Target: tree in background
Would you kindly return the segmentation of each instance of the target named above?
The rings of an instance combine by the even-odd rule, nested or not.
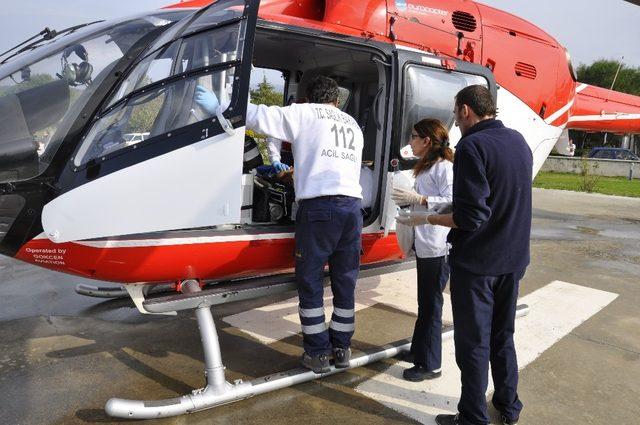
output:
[[[621,64],[619,61],[601,59],[589,65],[581,64],[577,69],[577,77],[580,82],[608,89],[610,88],[613,82],[617,71]],[[622,66],[614,85],[613,90],[634,95],[640,96],[640,67],[635,68]],[[604,145],[604,133],[590,133],[574,130],[570,130],[570,137],[578,147],[577,156],[588,153],[590,148]],[[606,145],[611,146],[621,146],[622,136],[610,134],[607,137]]]
[[[150,98],[145,102],[140,102],[136,104],[131,111],[131,114],[126,127],[123,133],[142,133],[151,132],[154,124],[159,114],[164,102],[166,94],[162,92],[162,94]]]
[[[580,65],[577,70],[577,75],[580,82],[609,89],[612,84],[617,71],[621,64],[619,61],[601,59],[589,65]],[[640,68],[626,67],[622,65],[613,90],[634,95],[640,95]]]
[[[283,98],[283,93],[277,92],[272,84],[267,81],[266,74],[263,78],[262,82],[259,83],[256,89],[250,90],[251,102],[254,104],[263,104],[269,106],[273,105],[282,106],[284,97]]]
[[[0,97],[17,94],[29,90],[48,85],[59,80],[48,74],[44,73],[23,76],[19,76],[20,72],[12,73],[12,78],[3,79],[3,83],[12,83],[14,84],[0,86]],[[48,143],[50,139],[56,131],[59,122],[57,122],[44,129],[39,129],[32,134],[35,140],[43,144]],[[82,89],[69,87],[69,97],[70,95],[69,105],[73,105],[82,93]],[[45,98],[41,100],[45,105],[49,102],[56,100]]]
[[[53,77],[47,74],[33,74],[29,78],[12,85],[4,86],[0,86],[0,96],[5,96],[5,95],[18,93],[26,90],[44,85],[54,81]],[[12,75],[18,74],[17,72]]]
[[[276,91],[274,86],[267,81],[266,75],[264,75],[262,82],[259,83],[256,89],[250,90],[251,103],[256,104],[263,104],[269,106],[275,105],[278,106],[283,106],[284,94]],[[256,140],[260,152],[265,163],[269,163],[267,150],[266,147],[265,137],[250,130],[246,133]]]

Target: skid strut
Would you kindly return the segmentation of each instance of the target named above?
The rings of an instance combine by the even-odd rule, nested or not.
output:
[[[270,375],[247,382],[237,381],[233,384],[226,381],[217,332],[209,304],[205,302],[195,310],[204,351],[206,388],[195,390],[190,394],[176,398],[152,401],[132,400],[113,398],[108,401],[105,408],[107,414],[114,417],[137,419],[150,419],[175,416],[207,409],[248,398],[253,396],[331,375],[392,357],[404,351],[410,351],[411,342],[407,342],[379,347],[375,350],[351,359],[349,367],[336,369],[333,365],[328,373],[317,374],[302,367],[285,372]],[[201,291],[197,281],[186,281],[182,286],[184,294],[195,294]],[[527,305],[522,305],[517,308],[516,318],[526,315],[529,309]],[[451,338],[453,334],[452,326],[443,328],[443,340]]]

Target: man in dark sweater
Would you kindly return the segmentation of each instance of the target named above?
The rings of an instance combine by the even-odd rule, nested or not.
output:
[[[415,217],[399,221],[414,225],[426,221],[430,224],[452,227],[448,239],[452,246],[450,254],[451,278],[450,288],[454,319],[454,338],[457,363],[461,371],[462,392],[457,415],[437,415],[436,422],[441,425],[468,424],[489,424],[485,394],[488,383],[488,370],[490,361],[495,389],[492,402],[501,413],[504,424],[516,424],[522,407],[517,394],[518,369],[513,337],[519,283],[530,260],[529,252],[531,221],[532,152],[521,134],[504,126],[501,121],[495,119],[496,112],[495,103],[489,90],[483,86],[470,86],[460,91],[456,97],[454,114],[463,136],[456,148],[454,164],[453,214],[428,216],[422,219]]]

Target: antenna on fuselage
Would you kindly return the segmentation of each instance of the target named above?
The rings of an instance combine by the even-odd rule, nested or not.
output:
[[[624,56],[622,56],[622,57],[615,75],[609,92],[605,101],[606,102],[609,100],[610,96],[618,77],[620,71],[624,63]],[[606,131],[604,137],[603,145],[606,145],[608,133]]]
[[[619,73],[623,65],[624,61],[624,56],[622,56],[619,66],[614,77],[614,79],[610,88],[610,90],[613,90],[614,85],[617,80]]]

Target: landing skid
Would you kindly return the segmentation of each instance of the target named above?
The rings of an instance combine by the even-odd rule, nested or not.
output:
[[[84,284],[78,284],[75,288],[75,292],[80,295],[98,298],[105,298],[109,299],[122,298],[126,298],[130,296],[129,291],[127,290],[125,285],[113,286],[96,286]],[[145,296],[151,293],[159,293],[173,291],[173,284],[158,284],[160,285],[148,286],[144,286],[143,292]]]
[[[196,280],[188,280],[181,285],[181,294],[146,300],[143,302],[144,308],[157,313],[166,313],[170,311],[195,309],[204,353],[206,386],[181,397],[161,400],[132,400],[113,398],[106,403],[105,412],[112,417],[135,419],[150,419],[176,416],[208,409],[279,389],[306,382],[393,357],[410,349],[411,343],[407,341],[375,348],[359,356],[352,358],[348,368],[336,369],[333,365],[328,373],[318,374],[303,368],[299,368],[255,379],[246,383],[237,379],[233,384],[226,381],[219,340],[210,307],[232,301],[254,298],[291,289],[291,282],[283,281],[270,281],[257,285],[237,283],[232,286],[221,285],[210,289],[202,290]],[[397,264],[376,269],[382,273],[410,268],[412,264]],[[443,340],[453,337],[453,326],[443,327]],[[516,318],[528,314],[529,306],[522,305],[517,308]],[[379,274],[370,270],[362,270],[361,277]]]
[[[122,286],[112,287],[100,286],[100,287],[91,285],[83,284],[78,284],[75,288],[75,292],[80,295],[98,298],[124,298],[129,296],[127,290]]]

